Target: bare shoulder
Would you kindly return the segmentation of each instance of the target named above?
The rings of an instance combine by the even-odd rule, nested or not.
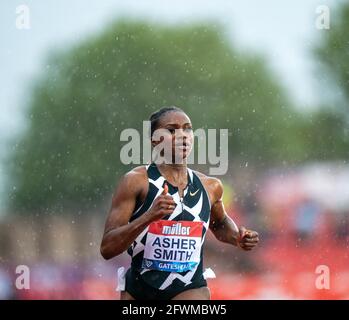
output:
[[[215,177],[208,176],[200,172],[196,171],[194,171],[195,173],[199,178],[202,183],[209,194],[210,199],[212,204],[221,199],[223,194],[223,185],[220,179],[219,179]]]
[[[130,192],[138,195],[146,192],[148,188],[148,182],[146,166],[138,166],[129,171],[122,176],[118,184],[118,189],[120,189],[125,192]]]
[[[146,166],[142,165],[144,166],[138,166],[127,172],[124,176],[125,177],[129,179],[137,180],[141,180],[147,178],[147,173]]]

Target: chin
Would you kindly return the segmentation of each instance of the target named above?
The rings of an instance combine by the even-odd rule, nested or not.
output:
[[[185,163],[186,163],[186,160],[187,156],[185,155],[181,155],[179,156],[174,159],[174,163],[180,164]]]

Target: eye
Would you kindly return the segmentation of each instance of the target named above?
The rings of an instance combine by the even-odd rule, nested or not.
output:
[[[168,129],[170,133],[173,134],[175,133],[175,129],[173,128],[168,128],[167,131]]]
[[[189,132],[191,132],[193,130],[192,127],[188,127],[184,129],[184,131]]]

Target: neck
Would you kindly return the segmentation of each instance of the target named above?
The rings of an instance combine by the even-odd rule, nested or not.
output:
[[[158,165],[157,165],[163,176],[170,179],[170,184],[172,181],[176,185],[182,184],[186,184],[187,172],[187,167],[186,163],[182,164],[170,164],[162,163]]]
[[[177,164],[169,163],[171,164],[162,163],[157,166],[161,168],[161,169],[173,171],[179,173],[179,174],[184,172],[185,174],[187,170],[187,164],[185,163],[181,164]]]

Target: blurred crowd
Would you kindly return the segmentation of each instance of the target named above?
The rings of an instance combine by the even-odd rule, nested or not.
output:
[[[330,171],[331,180],[326,176],[328,168],[316,167],[285,174],[275,172],[260,180],[257,192],[251,194],[242,201],[237,200],[236,192],[229,183],[225,187],[225,204],[227,212],[240,225],[245,225],[260,232],[261,244],[255,251],[247,253],[217,241],[211,232],[207,235],[205,251],[205,266],[210,268],[216,273],[216,278],[208,280],[213,299],[302,299],[306,298],[317,299],[327,298],[342,299],[349,299],[349,267],[349,209],[348,200],[349,188],[346,181],[348,170]],[[14,222],[3,222],[2,233],[0,276],[0,299],[118,299],[120,293],[116,291],[117,281],[117,270],[120,266],[129,267],[130,259],[126,253],[109,261],[104,261],[99,254],[99,244],[105,216],[86,221],[64,217],[59,220],[47,220],[37,219],[35,223],[28,223],[21,219]],[[317,275],[316,268],[320,265],[327,265],[331,273],[331,290],[319,290],[315,285]],[[28,265],[30,272],[30,289],[18,289],[15,282],[19,275],[15,271],[18,264]],[[51,229],[47,233],[42,232],[48,225]],[[24,228],[18,232],[19,223]],[[311,179],[308,183],[309,172]],[[8,233],[4,239],[6,229]]]

